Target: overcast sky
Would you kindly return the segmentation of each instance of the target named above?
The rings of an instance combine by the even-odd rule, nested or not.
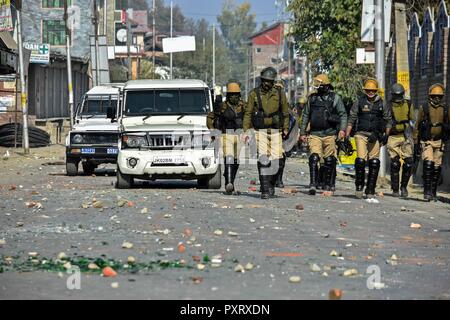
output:
[[[174,5],[177,4],[181,7],[184,15],[196,19],[204,18],[211,23],[217,22],[216,16],[220,14],[222,6],[222,0],[173,0]],[[277,17],[277,9],[275,5],[275,0],[246,0],[246,1],[251,3],[251,12],[256,14],[256,22],[259,24],[265,21],[270,25],[276,21]],[[236,3],[242,3],[244,0],[235,0]],[[166,4],[170,4],[170,0],[165,0]]]

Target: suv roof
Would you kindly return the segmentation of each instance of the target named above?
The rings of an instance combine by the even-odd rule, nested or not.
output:
[[[125,85],[122,83],[117,83],[115,84],[108,84],[92,87],[87,93],[86,91],[86,95],[110,95],[118,94],[119,92],[119,88],[121,88]]]
[[[176,80],[135,80],[129,81],[125,84],[124,88],[125,90],[130,89],[166,89],[189,88],[207,88],[206,83],[201,80],[183,79],[178,79]]]

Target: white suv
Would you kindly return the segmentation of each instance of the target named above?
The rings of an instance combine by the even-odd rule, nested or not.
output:
[[[120,132],[118,157],[117,162],[117,188],[130,188],[133,184],[135,178],[147,180],[166,179],[181,179],[188,180],[197,179],[200,187],[211,189],[219,189],[221,185],[221,171],[219,162],[215,152],[215,144],[206,125],[207,112],[212,111],[211,91],[202,80],[138,80],[127,82],[121,93],[121,105],[119,115]]]
[[[85,94],[81,103],[76,111],[74,126],[66,138],[66,169],[67,175],[72,176],[77,175],[79,163],[81,162],[85,174],[92,174],[97,166],[102,163],[116,163],[118,151],[118,124],[111,121],[111,115],[116,113],[119,94],[119,89],[124,84],[107,85],[97,86],[91,89]]]

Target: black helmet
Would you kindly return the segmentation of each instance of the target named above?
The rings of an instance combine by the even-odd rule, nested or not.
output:
[[[273,81],[275,80],[277,75],[277,71],[272,67],[267,67],[261,71],[261,76],[260,74],[261,79],[269,80]]]
[[[347,138],[343,139],[345,140],[337,140],[336,142],[338,149],[338,151],[340,151],[344,152],[346,156],[352,156],[355,150],[354,150],[352,145],[349,139]]]
[[[404,87],[402,87],[404,86],[398,83],[395,83],[392,87],[392,94],[399,95],[404,95],[405,91]]]

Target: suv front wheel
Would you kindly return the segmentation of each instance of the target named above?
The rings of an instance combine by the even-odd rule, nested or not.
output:
[[[66,172],[68,176],[76,176],[78,173],[78,167],[79,161],[78,161],[75,159],[66,159]]]
[[[134,180],[132,176],[121,173],[119,169],[117,169],[117,175],[116,188],[121,189],[127,189],[132,187],[133,186]]]
[[[207,176],[208,177],[198,179],[198,184],[200,188],[209,189],[220,189],[221,187],[221,167],[219,166],[215,174]]]

